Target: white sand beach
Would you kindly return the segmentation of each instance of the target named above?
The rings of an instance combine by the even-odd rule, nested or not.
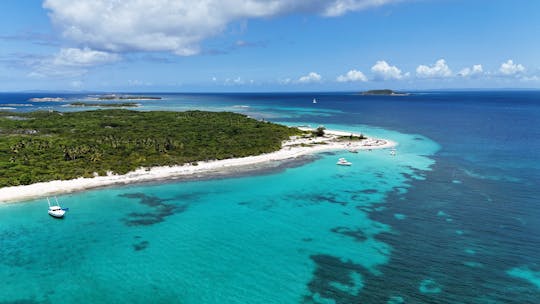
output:
[[[27,185],[0,188],[0,202],[14,202],[34,198],[74,192],[95,188],[114,185],[145,182],[183,177],[195,176],[199,174],[221,172],[237,168],[247,167],[255,165],[297,158],[305,155],[334,150],[358,150],[381,149],[394,147],[397,143],[384,139],[369,138],[359,141],[338,140],[338,136],[360,136],[350,132],[325,130],[325,136],[313,138],[301,138],[293,137],[287,141],[283,142],[281,149],[275,152],[240,158],[199,162],[195,165],[187,164],[175,166],[168,166],[148,168],[141,168],[123,175],[109,174],[105,176],[98,176],[91,178],[80,178],[69,180],[58,180]],[[303,130],[312,130],[308,128],[299,128]]]

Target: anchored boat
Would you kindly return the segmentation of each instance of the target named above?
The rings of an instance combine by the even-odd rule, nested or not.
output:
[[[61,208],[58,201],[56,197],[55,196],[56,205],[51,205],[51,203],[48,197],[47,198],[48,206],[49,206],[48,210],[48,214],[53,217],[56,218],[63,218],[67,209],[68,208],[65,209]]]
[[[344,158],[340,158],[336,164],[338,165],[345,166],[351,166],[352,164],[352,163],[348,161]]]

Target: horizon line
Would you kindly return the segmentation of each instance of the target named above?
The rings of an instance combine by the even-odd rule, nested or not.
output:
[[[327,90],[315,91],[309,90],[287,91],[207,91],[161,91],[157,90],[153,91],[140,91],[136,90],[132,91],[122,90],[107,91],[103,90],[28,90],[4,91],[0,91],[0,94],[7,93],[63,93],[78,94],[95,93],[106,94],[129,93],[144,94],[142,93],[163,94],[245,94],[268,93],[360,93],[375,90],[386,90],[389,88],[380,88],[378,89],[356,90]],[[410,92],[457,92],[508,91],[540,91],[540,88],[513,88],[450,88],[428,89],[388,89],[397,92],[401,92],[405,93]]]

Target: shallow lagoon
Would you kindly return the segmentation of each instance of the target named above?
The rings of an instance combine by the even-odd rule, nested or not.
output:
[[[186,303],[279,303],[296,302],[306,297],[324,299],[327,287],[357,295],[362,287],[362,273],[351,271],[345,281],[338,278],[334,281],[314,276],[318,256],[330,256],[362,267],[364,271],[379,274],[378,266],[387,263],[393,248],[375,238],[378,233],[391,231],[391,227],[369,219],[368,212],[377,204],[382,204],[386,195],[394,189],[406,189],[409,178],[420,177],[433,161],[425,156],[433,153],[439,148],[432,141],[394,132],[383,132],[401,143],[399,155],[393,157],[385,150],[354,154],[340,151],[314,156],[312,161],[304,165],[271,173],[262,172],[253,176],[130,186],[89,191],[58,197],[70,210],[64,220],[52,220],[45,215],[43,200],[3,206],[0,210],[3,234],[11,240],[2,247],[2,256],[14,261],[1,266],[10,282],[1,287],[5,299],[76,302],[82,296],[95,302],[143,302],[176,299]],[[355,165],[345,168],[334,165],[341,156],[347,157]],[[348,128],[342,125],[342,129],[370,131],[367,127]]]

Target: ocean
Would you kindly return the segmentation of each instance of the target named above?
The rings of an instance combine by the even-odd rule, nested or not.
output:
[[[173,180],[105,188],[57,196],[63,206],[71,208],[63,221],[48,217],[46,198],[0,205],[0,303],[433,303],[540,303],[540,91],[431,91],[402,96],[364,96],[353,93],[143,94],[164,97],[160,100],[140,100],[139,110],[188,110],[235,111],[256,118],[292,125],[323,125],[330,129],[348,130],[399,142],[395,157],[386,150],[362,151],[355,155],[346,151],[327,152],[303,158],[297,161],[277,163],[268,168],[213,177],[198,176],[188,180]],[[40,110],[74,111],[82,109],[65,106],[72,101],[88,100],[88,94],[0,93],[0,109],[14,112]],[[30,102],[32,97],[65,97],[65,102]],[[354,164],[348,168],[334,165],[339,157],[345,157]]]

